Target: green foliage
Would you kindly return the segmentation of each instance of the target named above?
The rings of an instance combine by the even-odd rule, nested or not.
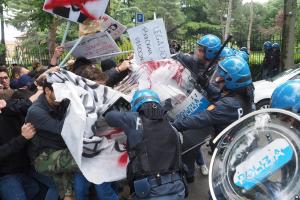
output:
[[[16,0],[18,1],[12,0],[7,0],[7,9],[9,12],[9,16],[7,20],[7,21],[13,25],[18,29],[23,31],[24,30],[32,29],[33,27],[37,30],[43,30],[47,29],[52,22],[54,16],[42,10],[44,1],[42,0]]]

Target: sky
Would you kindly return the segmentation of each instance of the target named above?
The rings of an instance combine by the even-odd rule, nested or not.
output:
[[[6,25],[4,31],[5,29],[5,40],[8,41],[15,41],[15,37],[17,37],[21,35],[23,33],[17,30],[17,29],[10,25]]]
[[[8,41],[15,41],[15,37],[17,37],[21,35],[23,33],[19,31],[12,26],[10,25],[6,25],[5,28],[5,40]],[[254,0],[254,2],[263,3],[265,3],[269,1],[270,0]],[[250,0],[243,0],[243,3],[246,3],[252,1]]]

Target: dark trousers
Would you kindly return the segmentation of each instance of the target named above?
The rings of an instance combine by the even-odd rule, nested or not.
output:
[[[198,144],[204,144],[213,132],[213,128],[206,128],[204,129],[196,129],[185,131],[183,133],[183,144],[182,148],[184,152],[188,150],[194,146]],[[195,168],[195,163],[198,151],[200,147],[199,145],[198,147],[191,150],[186,153],[182,156],[183,162],[186,166],[188,171],[186,175],[188,177],[186,178],[192,177],[194,176]]]
[[[0,178],[0,199],[3,200],[28,200],[32,199],[38,194],[39,190],[39,184],[30,176],[26,174],[21,173],[19,174],[13,174],[4,176]]]

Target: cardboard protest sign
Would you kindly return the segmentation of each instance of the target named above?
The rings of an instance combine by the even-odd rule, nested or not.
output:
[[[123,25],[122,24],[111,17],[105,14],[98,20],[87,20],[82,24],[80,24],[79,28],[79,32],[80,36],[85,35],[86,35],[97,32],[102,32],[106,31],[111,35],[113,39],[117,39],[118,38],[126,31],[127,27]]]
[[[122,24],[111,17],[107,15],[103,15],[101,18],[100,23],[101,31],[106,31],[111,35],[113,39],[117,39],[118,38],[126,31],[127,27],[123,25]]]
[[[138,26],[130,29],[128,29],[129,36],[134,47],[136,60],[138,64],[148,61],[152,61],[169,58],[171,56],[168,42],[167,35],[164,23],[162,19],[158,19]]]
[[[113,53],[120,52],[120,49],[110,35],[106,32],[100,32],[93,35],[85,36],[77,47],[73,52],[72,55],[75,57],[85,57],[88,59],[96,58],[100,58],[102,56],[101,55]],[[77,40],[73,41],[72,41],[65,44],[65,49],[70,50]]]
[[[44,6],[43,9],[47,12],[60,16],[74,22],[81,23],[88,19],[95,20],[100,18],[104,13],[108,4],[108,0],[45,0]]]

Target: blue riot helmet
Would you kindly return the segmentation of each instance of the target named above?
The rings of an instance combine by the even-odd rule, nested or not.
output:
[[[234,51],[230,48],[228,47],[224,47],[224,48],[221,53],[220,56],[222,59],[233,56],[235,55]]]
[[[274,43],[272,46],[272,50],[273,49],[279,50],[280,49],[280,45],[278,43]]]
[[[245,52],[249,55],[249,53],[247,47],[242,47],[241,46],[240,51],[244,51]]]
[[[300,79],[295,79],[297,80],[290,80],[281,85],[275,89],[272,95],[271,100],[271,107],[274,108],[289,110],[295,113],[300,114]]]
[[[161,103],[160,99],[157,93],[153,91],[148,89],[143,89],[145,90],[138,90],[135,92],[131,101],[131,110],[137,112],[141,106],[145,103],[152,102],[159,104]]]
[[[205,47],[205,59],[209,60],[214,58],[214,57],[220,49],[222,45],[221,42],[221,41],[217,36],[210,34],[209,34],[200,38],[197,42],[198,45],[201,46]]]
[[[244,51],[238,51],[236,55],[241,57],[242,58],[248,63],[249,63],[249,54],[248,54]]]
[[[245,60],[238,56],[233,56],[227,58],[222,61],[219,62],[219,66],[218,70],[219,76],[223,78],[225,83],[225,87],[230,90],[237,90],[245,88],[250,85],[252,84],[251,72],[250,71],[248,63]]]
[[[236,55],[238,51],[236,48],[231,48],[235,54]]]
[[[266,41],[265,43],[264,41],[263,48],[264,50],[268,50],[272,48],[272,43],[270,41]]]

